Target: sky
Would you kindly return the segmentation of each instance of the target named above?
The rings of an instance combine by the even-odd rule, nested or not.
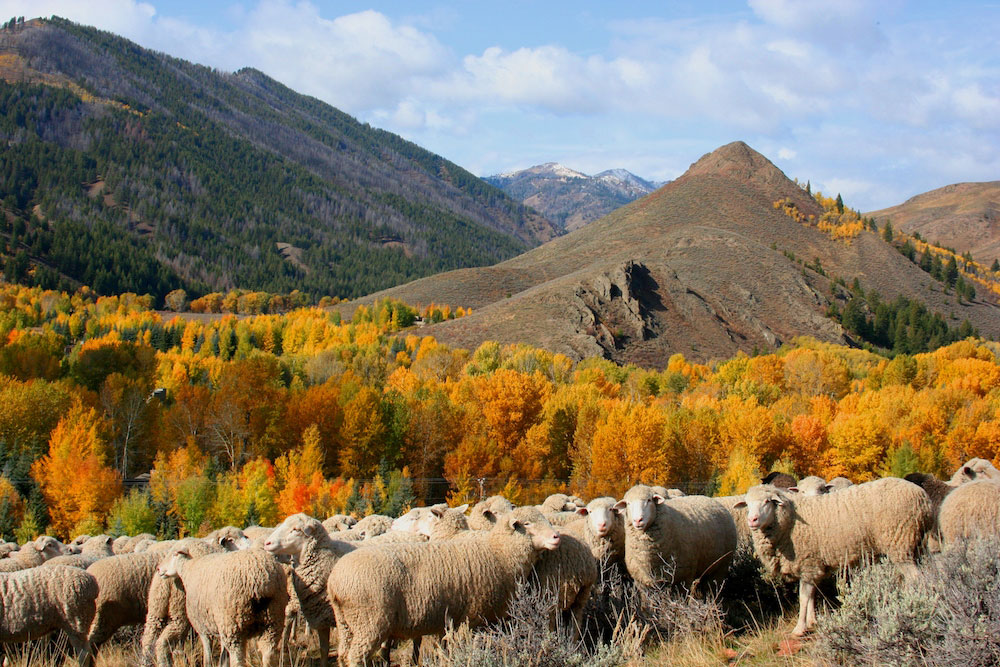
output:
[[[730,141],[743,140],[772,160],[787,174],[829,194],[840,193],[849,206],[866,211],[898,204],[911,196],[955,182],[1000,179],[1000,2],[874,0],[616,1],[397,2],[86,0],[0,0],[0,17],[58,15],[120,34],[146,47],[227,71],[253,66],[298,91],[322,99],[361,120],[396,133],[482,176],[554,161],[589,174],[621,167],[657,182],[676,178],[701,156]]]

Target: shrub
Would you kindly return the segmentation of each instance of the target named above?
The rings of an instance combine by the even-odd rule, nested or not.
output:
[[[113,505],[108,520],[108,529],[110,534],[138,535],[142,533],[148,533],[155,534],[157,527],[157,514],[153,506],[151,494],[146,490],[134,489],[126,496],[119,498]]]

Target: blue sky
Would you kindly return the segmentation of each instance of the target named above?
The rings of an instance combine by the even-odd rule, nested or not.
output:
[[[896,204],[915,194],[958,181],[1000,180],[1000,3],[843,0],[747,0],[743,2],[450,2],[310,2],[254,0],[240,3],[147,0],[0,0],[0,17],[56,14],[121,34],[153,49],[229,71],[252,65],[297,90],[318,97],[374,125],[392,130],[482,176],[554,160],[589,174],[620,166],[655,181],[675,178],[703,154],[733,140],[742,139],[774,161],[784,171],[865,211]]]

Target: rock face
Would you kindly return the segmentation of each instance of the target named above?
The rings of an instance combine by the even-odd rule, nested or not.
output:
[[[448,272],[372,295],[364,301],[390,296],[412,303],[446,303],[474,308],[473,315],[427,327],[421,331],[451,345],[473,349],[486,340],[508,343],[525,342],[578,359],[596,355],[647,367],[664,368],[673,352],[698,361],[730,357],[737,351],[769,350],[804,334],[828,342],[850,343],[841,326],[825,316],[832,303],[842,308],[847,294],[835,282],[839,277],[850,285],[856,277],[864,290],[876,289],[884,300],[901,295],[922,301],[931,310],[959,321],[966,318],[985,335],[1000,335],[1000,309],[982,302],[962,305],[930,284],[926,274],[869,230],[848,242],[834,240],[814,226],[800,224],[772,206],[777,199],[790,198],[804,215],[822,213],[815,201],[764,157],[739,141],[700,158],[681,178],[583,228],[493,267]],[[347,314],[354,304],[340,306]]]

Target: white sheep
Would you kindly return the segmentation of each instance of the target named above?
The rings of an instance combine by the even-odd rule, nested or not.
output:
[[[63,565],[85,569],[99,560],[113,556],[112,544],[114,539],[107,535],[101,535],[87,538],[79,548],[79,553],[54,557],[41,565],[45,567]]]
[[[541,504],[536,506],[543,514],[549,514],[561,512],[572,512],[586,504],[578,497],[560,493],[556,493],[548,496]]]
[[[146,620],[149,589],[163,554],[151,553],[126,553],[99,560],[90,565],[86,570],[97,580],[99,591],[96,601],[96,611],[89,632],[89,638],[94,652],[121,627],[142,624]]]
[[[385,515],[373,514],[362,518],[349,530],[359,535],[363,539],[368,539],[386,533],[391,529],[394,519]]]
[[[50,559],[64,555],[68,555],[72,553],[69,548],[54,537],[42,535],[31,542],[24,543],[19,550],[11,553],[7,559],[0,560],[0,572],[13,572],[38,566]]]
[[[186,615],[186,592],[179,579],[154,576],[150,584],[146,604],[147,611],[141,643],[140,654],[140,664],[147,667],[155,663],[160,667],[169,666],[168,649],[171,643],[178,642],[191,628]],[[213,553],[220,553],[224,550],[216,541],[193,538],[168,541],[172,548],[184,545],[194,558]],[[161,560],[170,552],[157,549],[144,552],[157,557]]]
[[[842,490],[853,485],[852,481],[846,477],[842,476],[837,476],[830,480],[827,485],[828,492],[833,492]]]
[[[654,492],[668,499],[678,498],[687,495],[682,490],[674,488],[666,488],[668,487],[654,485],[650,487]]]
[[[942,540],[947,545],[963,540],[987,537],[1000,537],[1000,484],[990,479],[984,479],[959,485],[945,498],[941,504],[938,516],[938,524]]]
[[[287,583],[283,570],[273,555],[257,548],[207,555],[195,559],[185,546],[174,548],[158,567],[158,574],[163,578],[177,577],[182,581],[186,594],[186,615],[201,640],[205,666],[212,663],[211,637],[218,637],[232,667],[246,666],[246,643],[251,637],[260,636],[259,646],[264,666],[273,665],[280,656],[280,647],[284,626],[285,609],[288,603]]]
[[[738,547],[745,545],[750,546],[752,542],[752,537],[751,532],[746,522],[746,512],[745,505],[741,505],[745,500],[745,493],[740,495],[724,496],[715,497],[712,499],[721,504],[729,513],[733,521],[737,534],[737,541]]]
[[[442,635],[451,623],[477,625],[503,618],[520,580],[527,576],[542,550],[556,549],[560,542],[559,534],[535,507],[521,507],[499,519],[494,527],[462,538],[355,550],[339,560],[330,574],[327,590],[335,611],[340,639],[339,658],[349,666],[365,663],[379,645],[390,639],[403,640],[430,634]]]
[[[614,509],[617,499],[610,497],[602,497],[591,500],[583,510],[579,519],[564,526],[562,532],[576,537],[588,545],[594,558],[599,562],[620,563],[624,566],[625,550],[625,528],[622,513]]]
[[[13,643],[34,640],[58,629],[65,632],[78,657],[79,665],[89,664],[90,648],[88,633],[95,611],[95,601],[98,595],[98,585],[93,576],[78,568],[62,566],[45,568],[32,568],[0,575],[0,643]]]
[[[932,524],[930,500],[918,486],[897,478],[886,478],[847,488],[836,493],[809,497],[787,493],[770,485],[752,487],[746,495],[747,523],[752,531],[755,550],[766,570],[775,576],[781,575],[791,581],[799,581],[799,618],[792,635],[802,636],[815,624],[815,590],[819,582],[844,568],[855,566],[867,558],[886,556],[911,577],[916,571],[915,560],[926,532]]]
[[[503,516],[511,512],[514,508],[511,502],[502,496],[498,495],[494,495],[474,505],[468,517],[468,522],[471,530],[487,530],[491,529],[499,517]]]
[[[322,522],[323,527],[329,532],[345,531],[350,529],[357,523],[357,519],[347,514],[334,514]]]
[[[829,491],[827,482],[824,478],[817,476],[807,476],[799,481],[796,485],[788,488],[787,491],[793,493],[797,493],[803,496],[815,496],[824,494]]]
[[[331,571],[339,559],[356,548],[360,543],[334,540],[318,520],[303,514],[295,514],[286,518],[272,533],[264,543],[264,549],[273,554],[293,556],[292,582],[302,613],[310,627],[317,633],[320,651],[320,664],[325,667],[328,659],[330,630],[335,624],[334,611],[327,594],[327,583]]]
[[[696,589],[699,583],[719,581],[725,576],[737,545],[736,529],[730,514],[714,499],[703,496],[686,496],[670,500],[652,492],[649,486],[637,485],[628,490],[623,499],[614,506],[616,510],[625,512],[626,546],[625,558],[627,570],[636,583],[644,586],[681,585]]]
[[[979,458],[974,458],[961,465],[953,475],[949,483],[955,486],[968,482],[981,480],[985,478],[995,481],[1000,481],[1000,471],[990,461]]]

